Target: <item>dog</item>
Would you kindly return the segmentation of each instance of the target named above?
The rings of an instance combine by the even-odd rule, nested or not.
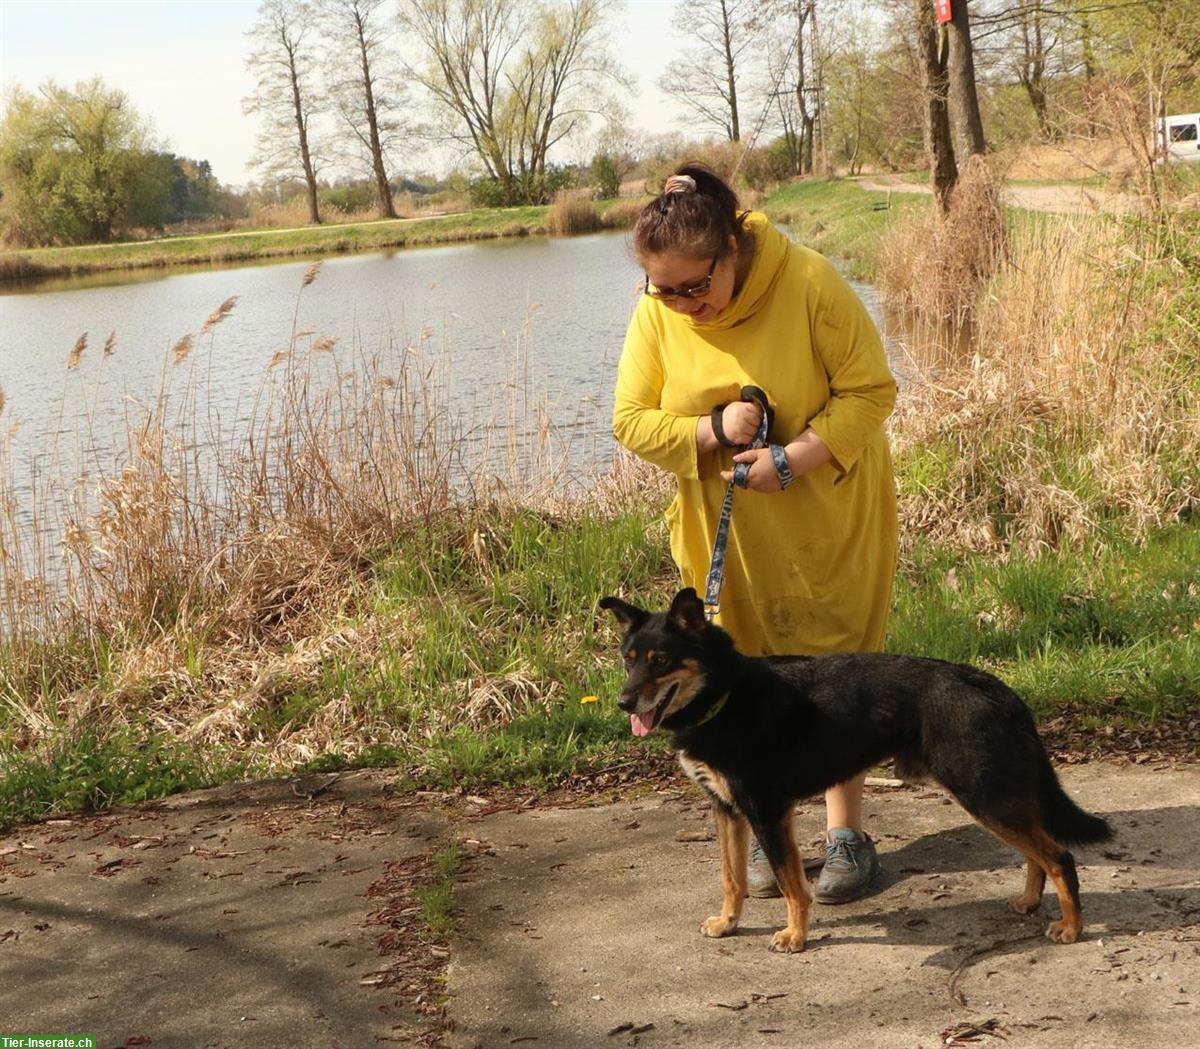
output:
[[[846,780],[892,756],[898,776],[910,782],[936,781],[984,827],[1027,858],[1025,889],[1008,903],[1020,915],[1038,910],[1048,875],[1058,895],[1062,915],[1045,933],[1055,943],[1075,943],[1083,929],[1074,857],[1063,845],[1105,841],[1113,835],[1106,820],[1081,810],[1062,790],[1026,704],[999,679],[974,667],[912,656],[866,653],[755,658],[738,652],[728,632],[706,621],[703,606],[692,587],[679,591],[667,612],[652,613],[612,596],[598,602],[624,627],[621,649],[627,676],[618,702],[639,737],[661,728],[670,732],[683,770],[710,795],[716,819],[722,866],[723,909],[699,926],[705,937],[724,937],[736,931],[746,892],[746,850],[752,829],[771,865],[787,906],[787,926],[774,934],[770,948],[783,954],[803,950],[807,936],[811,893],[793,836],[793,803]]]

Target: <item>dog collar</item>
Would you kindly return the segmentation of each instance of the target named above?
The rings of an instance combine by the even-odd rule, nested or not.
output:
[[[697,722],[695,727],[702,726],[715,717],[723,708],[731,693],[727,692],[722,695],[703,717]]]

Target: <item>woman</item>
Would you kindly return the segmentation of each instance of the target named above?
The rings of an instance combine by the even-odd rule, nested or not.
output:
[[[614,433],[625,448],[677,476],[678,494],[667,510],[672,555],[685,584],[703,594],[721,505],[735,463],[750,463],[746,487],[734,500],[718,622],[747,655],[811,654],[882,649],[897,555],[897,518],[891,463],[883,425],[894,405],[896,390],[876,327],[848,284],[820,254],[789,242],[762,214],[739,212],[736,195],[720,178],[700,165],[687,165],[667,180],[663,194],[643,209],[634,228],[634,244],[647,284],[627,332],[615,393]],[[826,859],[815,893],[822,902],[843,902],[861,896],[879,870],[874,844],[862,831],[862,777],[826,792]],[[752,441],[761,419],[760,405],[738,400],[747,383],[766,391],[773,413],[769,438],[783,453],[766,448],[734,452]],[[769,866],[756,846],[749,878],[753,895],[777,894]]]

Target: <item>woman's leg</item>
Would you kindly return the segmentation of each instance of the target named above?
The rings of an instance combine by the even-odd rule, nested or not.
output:
[[[828,789],[825,794],[827,831],[837,828],[847,828],[861,832],[862,826],[862,807],[864,786],[867,773],[865,771],[852,779]]]
[[[880,869],[873,841],[862,832],[863,791],[866,777],[865,772],[826,791],[826,860],[815,887],[815,899],[827,903],[848,902],[863,896]]]

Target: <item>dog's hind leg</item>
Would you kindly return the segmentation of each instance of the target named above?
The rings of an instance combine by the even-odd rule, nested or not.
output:
[[[1035,859],[1029,858],[1027,862],[1025,887],[1022,893],[1009,898],[1008,902],[1011,909],[1018,914],[1027,915],[1037,910],[1040,906],[1042,900],[1046,878],[1046,871]]]
[[[771,864],[778,885],[785,899],[787,907],[787,926],[773,935],[770,950],[782,953],[794,953],[804,950],[807,937],[809,912],[812,895],[795,840],[792,806],[789,805],[780,821],[773,826],[755,826],[755,832]]]
[[[749,834],[749,825],[743,816],[729,809],[718,801],[714,801],[722,870],[723,901],[721,914],[707,918],[700,926],[700,931],[707,937],[723,937],[734,932],[739,921],[747,886],[747,850]]]
[[[1061,846],[1039,825],[1023,830],[985,822],[985,826],[1004,841],[1025,855],[1029,863],[1024,894],[1009,901],[1014,910],[1019,910],[1019,905],[1030,901],[1036,893],[1039,900],[1045,877],[1049,876],[1058,896],[1062,914],[1062,920],[1051,922],[1046,931],[1047,937],[1056,942],[1068,944],[1076,942],[1082,930],[1082,920],[1078,880],[1073,855]],[[1041,868],[1043,875],[1039,878],[1034,872],[1034,866]]]

